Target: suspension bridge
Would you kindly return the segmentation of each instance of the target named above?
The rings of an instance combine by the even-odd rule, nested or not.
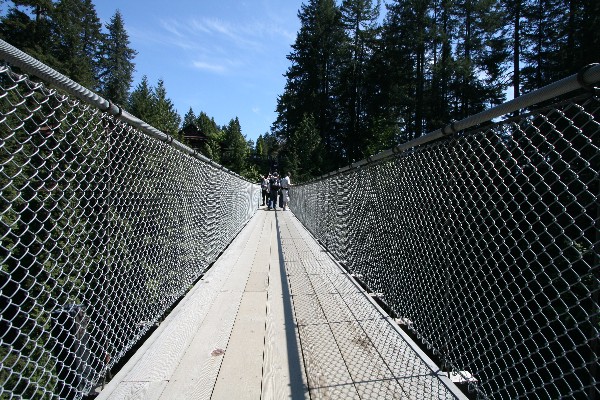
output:
[[[565,79],[291,189],[291,211],[267,211],[259,206],[260,188],[0,40],[0,99],[1,253],[0,398],[126,399],[223,398],[405,399],[472,398],[598,398],[599,282],[598,278],[599,100],[594,84],[600,80],[600,66],[592,65]]]
[[[101,398],[245,398],[466,398],[451,381],[397,326],[324,250],[289,212],[258,212],[180,306],[171,313],[138,354],[109,384],[101,393]]]

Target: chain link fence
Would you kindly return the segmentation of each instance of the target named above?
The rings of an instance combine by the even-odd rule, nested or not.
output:
[[[212,163],[176,149],[165,134],[165,142],[149,136],[135,127],[88,104],[16,73],[7,65],[0,65],[0,239],[1,278],[0,283],[0,398],[56,398],[79,399],[88,393],[194,284],[255,212],[259,201],[260,188]]]
[[[467,371],[474,376],[469,388],[477,398],[516,399],[600,398],[598,362],[599,314],[599,234],[600,98],[588,95],[478,129],[462,131],[431,143],[406,148],[400,153],[293,188],[290,205],[299,219],[333,254],[373,292],[378,292],[404,325],[410,328],[437,356],[446,371]]]

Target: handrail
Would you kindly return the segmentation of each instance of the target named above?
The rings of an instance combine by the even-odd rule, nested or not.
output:
[[[578,89],[594,90],[593,85],[600,80],[600,64],[594,63],[581,68],[580,72],[511,100],[497,106],[452,123],[407,142],[380,152],[374,155],[335,170],[308,181],[304,183],[317,181],[374,162],[383,160],[410,149],[448,136],[502,116],[551,99]]]
[[[184,153],[221,169],[235,176],[247,181],[247,179],[219,164],[193,149],[178,141],[170,135],[159,130],[149,124],[125,111],[120,105],[116,104],[79,84],[47,65],[23,52],[0,38],[0,59],[30,74],[38,77],[62,90],[66,93],[111,115],[133,126],[149,136],[164,142]]]

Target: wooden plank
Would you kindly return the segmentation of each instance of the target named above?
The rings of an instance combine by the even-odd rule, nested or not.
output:
[[[384,319],[389,318],[386,314],[374,308],[368,297],[368,295],[363,292],[356,292],[354,293],[343,293],[342,295],[343,299],[354,316],[355,320],[360,321],[370,319]]]
[[[236,292],[245,290],[249,278],[250,272],[254,264],[254,259],[257,254],[257,247],[266,240],[263,235],[265,229],[271,227],[271,221],[265,213],[257,213],[255,227],[252,231],[249,238],[244,244],[243,251],[238,251],[239,256],[235,261],[235,265],[232,269],[231,275],[227,281],[223,286],[222,291],[232,291]]]
[[[320,248],[308,248],[303,244],[305,243],[302,238],[301,240],[296,239],[297,250],[296,250],[298,255],[301,260],[308,260],[312,261],[315,260],[317,261],[330,260],[328,253],[324,249]],[[315,271],[316,274],[321,271]]]
[[[326,274],[309,274],[308,276],[310,280],[312,288],[314,289],[315,293],[324,294],[339,294],[336,288],[328,278]]]
[[[184,353],[209,309],[218,291],[214,287],[206,285],[198,285],[193,297],[189,297],[187,301],[176,308],[142,347],[143,351],[128,372],[119,379],[128,382],[148,382],[168,380],[178,364],[181,357]],[[111,399],[117,397],[110,395]]]
[[[418,400],[424,398],[437,398],[444,399],[465,398],[457,390],[451,391],[446,384],[440,380],[438,375],[439,369],[435,366],[423,360],[419,354],[414,350],[410,343],[403,339],[390,320],[373,319],[359,322],[366,333],[375,345],[386,362],[390,367],[394,376],[407,394],[407,398]]]
[[[300,261],[296,261],[292,260],[291,259],[284,256],[286,273],[290,276],[298,274],[307,275],[306,270],[304,266]]]
[[[285,275],[285,266],[280,261],[280,254],[276,236],[274,235],[271,244],[271,250],[266,322],[266,332],[263,365],[262,391],[261,398],[268,400],[309,398],[308,385],[306,381],[302,356],[288,287]]]
[[[256,399],[260,397],[261,392],[263,351],[265,328],[267,291],[261,292],[244,292],[243,296],[230,339],[212,395],[212,399]]]
[[[402,391],[395,379],[389,379],[385,380],[381,380],[376,382],[356,382],[355,385],[362,399],[379,399],[384,400],[393,399],[402,400],[410,398],[406,393]],[[422,397],[421,400],[426,399],[440,399],[434,395],[430,397]]]
[[[294,233],[293,226],[291,226],[284,221],[282,217],[282,221],[279,225],[279,232],[282,242],[285,242],[286,240],[294,237]]]
[[[179,363],[179,359],[183,354],[212,303],[212,300],[218,292],[216,288],[212,288],[207,285],[197,285],[196,291],[192,297],[187,298],[186,302],[179,305],[159,327],[130,361],[113,379],[100,394],[99,399],[108,398],[112,399],[131,398],[130,392],[120,390],[123,386],[119,383],[126,384],[140,382],[150,383],[167,381]],[[154,393],[147,392],[143,398],[154,395]],[[152,389],[153,385],[149,385],[145,390]],[[121,386],[117,392],[116,384]]]
[[[269,276],[268,269],[263,266],[262,271],[254,269],[250,271],[250,274],[248,278],[245,291],[265,292],[267,290],[269,282]],[[266,262],[266,263],[268,267],[268,262]]]
[[[343,294],[354,294],[363,292],[362,288],[356,284],[351,280],[347,274],[327,274],[327,278],[332,284],[335,288],[338,293]]]
[[[146,399],[227,398],[256,398],[271,399],[303,397],[335,399],[358,398],[465,398],[448,379],[440,376],[439,369],[343,271],[290,213],[257,213],[213,267],[185,298],[99,396],[98,399],[142,398]],[[276,223],[279,228],[280,246],[277,240]]]
[[[386,398],[401,398],[403,394],[402,386],[400,386],[369,338],[364,332],[361,326],[355,321],[330,324],[331,329],[350,374],[354,382],[361,385],[356,386],[358,392],[361,398],[375,398],[374,393],[385,393],[390,396]]]
[[[177,369],[163,392],[161,399],[167,400],[172,399],[210,399],[224,355],[227,351],[228,343],[241,299],[242,293],[226,292],[220,292],[210,311],[182,359]]]
[[[343,298],[340,294],[321,293],[317,292],[317,296],[322,309],[329,323],[338,322],[346,322],[355,320],[354,316],[346,304]]]
[[[244,291],[266,291],[268,286],[269,278],[269,267],[272,251],[273,253],[272,239],[274,235],[274,217],[272,213],[266,217],[261,233],[259,241],[257,245],[254,249],[254,253],[251,272]]]
[[[294,310],[298,325],[323,324],[327,322],[327,319],[321,307],[318,297],[315,295],[294,295],[293,298]]]
[[[311,287],[317,295],[302,294],[293,296],[295,311],[298,318],[312,396],[327,398],[328,394],[315,390],[320,367],[315,360],[317,335],[307,335],[323,322],[322,317],[326,316],[343,360],[353,381],[355,390],[364,398],[408,398],[412,399],[435,398],[465,398],[459,390],[446,379],[439,376],[439,370],[417,347],[407,344],[402,334],[392,327],[391,320],[331,258],[325,258],[322,251],[318,251],[313,239],[299,223],[290,219],[287,224],[295,223],[298,231],[289,238],[295,237],[293,259],[298,261],[293,267],[289,278],[298,293],[307,285],[297,264],[302,264],[311,282]],[[322,278],[328,279],[332,286],[322,283]],[[328,337],[325,342],[332,343]],[[315,256],[310,257],[308,250]],[[332,363],[339,365],[339,360]]]
[[[119,382],[115,389],[111,394],[111,399],[135,399],[158,400],[168,382],[163,380],[164,381],[152,382],[146,382],[142,381],[132,382]]]
[[[288,242],[290,243],[281,243],[281,247],[283,255],[283,257],[286,262],[291,261],[296,261],[300,262],[301,260],[300,255],[296,249],[293,241]]]
[[[299,327],[307,377],[311,398],[322,399],[360,399],[352,379],[328,324],[320,324],[318,325],[308,325]]]
[[[345,272],[337,266],[331,259],[327,258],[317,259],[310,257],[311,252],[305,252],[306,256],[301,261],[305,268],[308,274],[342,274]]]
[[[261,213],[262,229],[254,236],[258,239],[252,253],[252,258],[248,257],[245,265],[251,265],[240,305],[214,388],[211,398],[257,398],[261,394],[262,364],[265,328],[268,273],[268,268],[270,256],[270,244],[273,232],[274,215],[269,213]]]
[[[315,294],[315,292],[308,275],[300,273],[296,273],[287,277],[289,284],[290,291],[292,295],[309,294]]]

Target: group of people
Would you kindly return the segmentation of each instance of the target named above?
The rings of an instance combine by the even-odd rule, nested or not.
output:
[[[285,177],[281,178],[276,171],[264,176],[261,182],[262,196],[262,206],[267,206],[268,210],[277,210],[277,203],[285,212],[288,207],[289,199],[289,192],[291,184],[289,171]]]

